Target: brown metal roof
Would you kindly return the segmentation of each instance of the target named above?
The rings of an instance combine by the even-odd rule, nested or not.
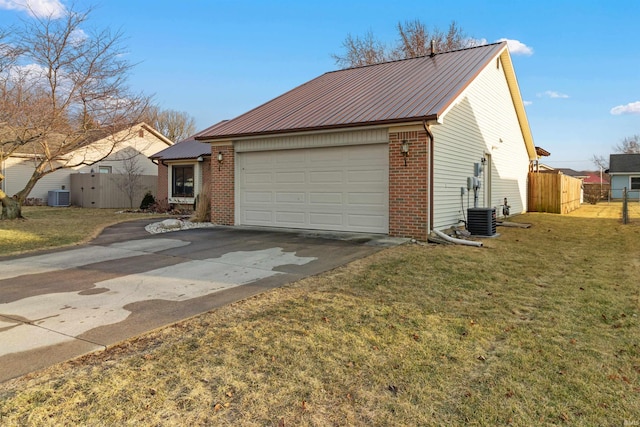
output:
[[[196,135],[196,140],[227,139],[237,137],[391,123],[437,118],[457,97],[491,60],[495,59],[506,46],[506,42],[492,44],[422,57],[342,70],[326,73],[232,120]]]

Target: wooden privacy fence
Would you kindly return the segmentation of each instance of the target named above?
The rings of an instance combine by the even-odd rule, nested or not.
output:
[[[88,208],[139,208],[141,202],[146,192],[149,191],[155,196],[157,187],[157,176],[153,175],[140,175],[134,178],[135,184],[129,187],[131,189],[132,199],[131,201],[128,192],[126,183],[132,181],[128,175],[112,174],[88,173],[90,174],[71,174],[70,192],[71,205]]]
[[[528,211],[533,212],[542,212],[562,214],[566,214],[580,207],[581,197],[582,180],[562,174],[530,172],[528,175]]]

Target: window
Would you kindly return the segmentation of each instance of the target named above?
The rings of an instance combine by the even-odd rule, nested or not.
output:
[[[630,180],[630,189],[633,190],[640,190],[640,177],[631,177]]]
[[[194,197],[194,168],[192,164],[188,166],[172,166],[172,197]]]
[[[99,166],[98,171],[101,174],[108,174],[112,173],[112,167],[110,166]]]

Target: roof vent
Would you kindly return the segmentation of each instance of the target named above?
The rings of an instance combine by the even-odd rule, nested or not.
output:
[[[435,56],[435,40],[431,40],[431,51],[430,55],[431,57]]]

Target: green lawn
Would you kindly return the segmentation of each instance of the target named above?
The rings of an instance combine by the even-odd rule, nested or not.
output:
[[[623,426],[640,424],[640,214],[628,225],[620,224],[618,207],[610,205],[585,206],[571,215],[525,214],[512,220],[533,224],[529,229],[498,227],[500,237],[484,240],[484,248],[409,244],[387,250],[316,277],[312,277],[156,331],[103,351],[0,385],[0,425],[195,425],[262,426],[517,425]]]

